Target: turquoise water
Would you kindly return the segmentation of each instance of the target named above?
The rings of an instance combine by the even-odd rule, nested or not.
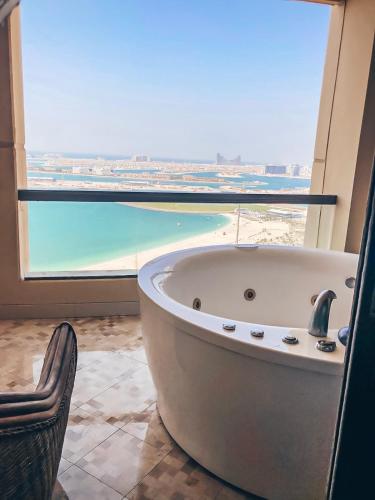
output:
[[[114,203],[29,202],[30,271],[68,271],[151,248],[215,230],[227,224],[228,219],[225,215],[197,214],[153,211]]]

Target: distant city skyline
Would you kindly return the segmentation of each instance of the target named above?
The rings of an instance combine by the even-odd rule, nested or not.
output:
[[[262,165],[266,166],[281,165],[285,166],[289,165],[300,166],[309,166],[309,164],[301,164],[294,162],[283,163],[279,162],[263,162],[243,158],[239,155],[232,159],[228,159],[219,153],[210,158],[200,158],[164,157],[153,155],[145,155],[141,153],[129,154],[117,154],[98,152],[84,152],[80,151],[76,152],[68,151],[58,151],[30,150],[26,149],[26,154],[32,157],[42,155],[47,156],[62,156],[70,158],[88,158],[119,159],[130,160],[138,162],[146,161],[148,162],[152,161],[163,162],[174,161],[179,162],[210,163],[218,165],[226,166],[234,165],[238,163],[244,165]],[[219,162],[219,158],[224,161],[221,163]]]
[[[240,154],[244,160],[258,163],[311,164],[312,160],[330,10],[328,6],[278,0],[234,0],[230,5],[223,0],[192,0],[188,2],[166,0],[152,1],[110,0],[104,6],[84,0],[56,2],[49,0],[24,0],[21,7],[24,74],[26,137],[27,150],[122,156],[141,155],[160,158],[176,158],[196,160],[214,159],[218,150],[224,158],[235,158]]]

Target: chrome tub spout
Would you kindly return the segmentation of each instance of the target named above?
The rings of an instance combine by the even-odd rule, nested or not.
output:
[[[308,333],[314,336],[319,337],[326,337],[328,332],[328,326],[330,310],[332,301],[337,298],[335,292],[331,290],[323,290],[316,299],[311,316],[308,327]]]

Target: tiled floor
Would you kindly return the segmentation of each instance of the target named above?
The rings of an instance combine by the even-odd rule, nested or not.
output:
[[[155,401],[156,396],[142,344],[141,321],[136,317],[71,319],[77,334],[79,351],[78,366],[69,419],[54,499],[89,500],[143,499],[162,500],[204,499],[231,500],[254,498],[236,489],[210,474],[182,451],[167,433],[159,417]],[[46,348],[54,327],[59,321],[43,320],[0,321],[0,390],[11,391],[34,389],[38,380]]]

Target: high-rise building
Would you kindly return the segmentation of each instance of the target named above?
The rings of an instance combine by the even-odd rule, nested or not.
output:
[[[216,156],[216,163],[217,165],[221,165],[225,164],[225,160],[226,161],[224,157],[219,153],[217,153]]]
[[[288,165],[287,169],[287,173],[291,176],[295,177],[299,177],[301,175],[301,171],[303,167],[300,165],[294,164],[290,164],[292,165]]]
[[[241,165],[241,156],[239,155],[233,159],[231,160],[226,159],[226,158],[219,153],[217,153],[216,156],[216,164],[219,165]]]
[[[137,162],[146,162],[150,161],[150,157],[146,155],[143,155],[137,154],[132,156],[131,160]]]
[[[278,175],[285,175],[287,172],[287,166],[283,165],[266,165],[265,170],[265,174]]]

